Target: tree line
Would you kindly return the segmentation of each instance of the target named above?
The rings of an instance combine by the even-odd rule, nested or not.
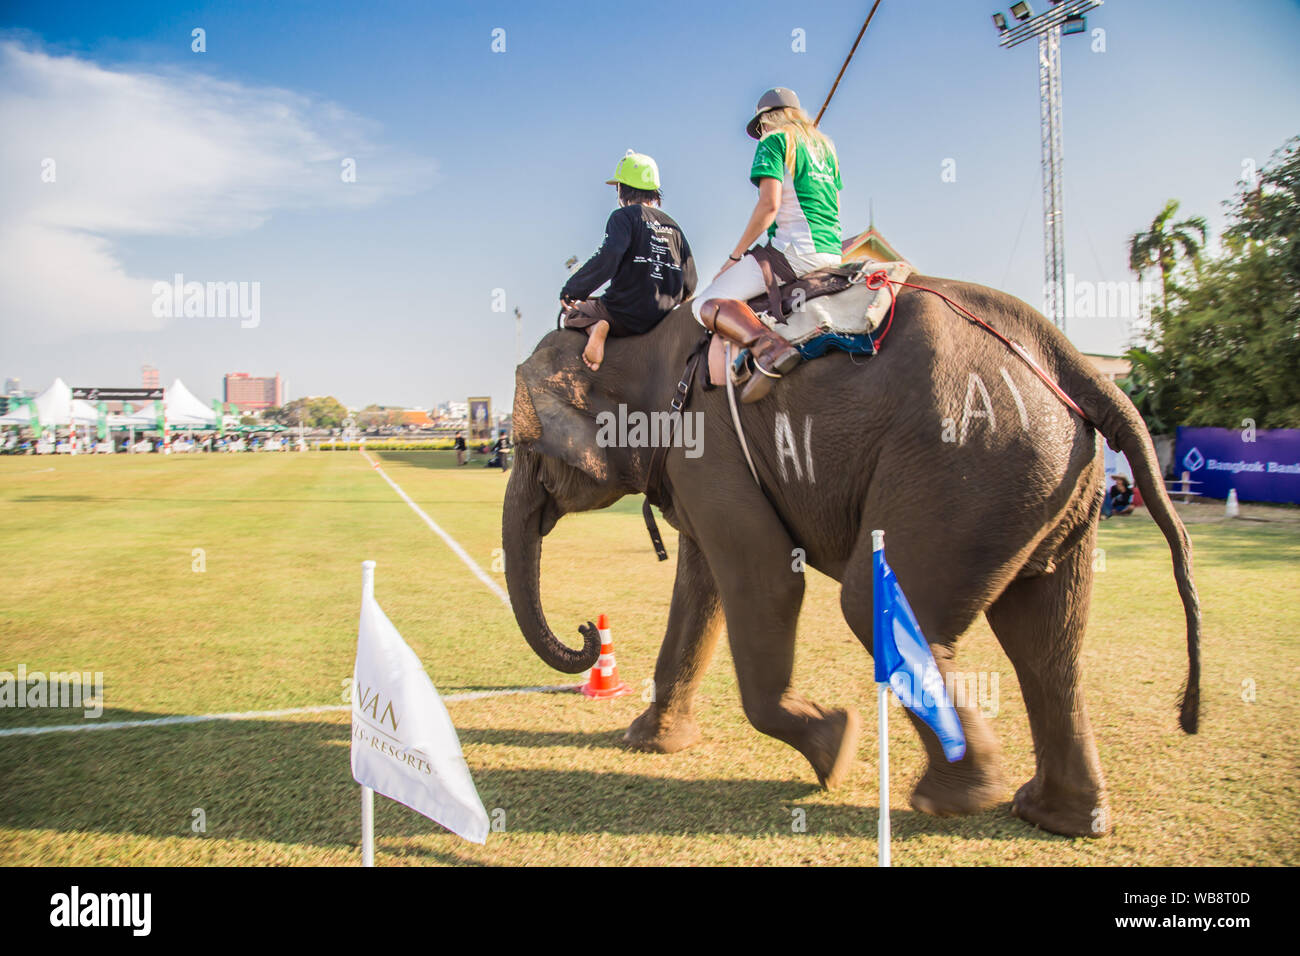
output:
[[[1133,363],[1130,375],[1118,383],[1131,398],[1154,434],[1169,434],[1179,425],[1240,428],[1247,418],[1259,428],[1300,428],[1300,137],[1294,137],[1278,150],[1263,170],[1240,185],[1234,198],[1225,202],[1230,211],[1220,254],[1210,258],[1204,253],[1209,231],[1204,217],[1178,218],[1179,202],[1170,199],[1148,227],[1129,238],[1129,266],[1141,282],[1148,274],[1158,274],[1161,292],[1136,343],[1125,355]]]

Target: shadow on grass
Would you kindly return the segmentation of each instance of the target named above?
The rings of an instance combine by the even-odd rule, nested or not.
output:
[[[184,497],[170,498],[153,495],[145,496],[98,496],[72,494],[68,495],[27,495],[6,499],[15,503],[49,503],[53,502],[72,503],[99,502],[139,502],[192,505],[196,507],[204,507],[214,504],[255,504],[268,503],[300,506],[322,504],[373,505],[403,504],[400,500],[390,497],[335,499],[313,498],[308,496],[289,498],[267,498],[249,497],[224,499],[211,497]]]
[[[236,722],[0,739],[0,827],[201,839],[190,830],[196,808],[204,810],[209,838],[339,847],[359,845],[358,789],[350,774],[349,725],[306,720]],[[476,767],[475,781],[487,811],[504,810],[507,832],[547,834],[684,835],[718,834],[750,836],[791,834],[793,809],[803,806],[809,834],[874,838],[878,819],[875,806],[807,802],[821,793],[810,781],[757,779],[678,779],[615,771]],[[1059,839],[1011,818],[1005,806],[963,819],[937,819],[907,810],[894,812],[895,840],[951,835],[971,839]],[[517,743],[521,735],[533,746],[612,745],[619,734],[575,734],[465,729],[463,739],[476,743]],[[393,801],[379,800],[375,825],[381,841],[439,833],[437,825]]]
[[[486,472],[485,464],[489,458],[476,452],[470,454],[466,465],[462,466],[457,465],[454,450],[425,450],[403,451],[379,450],[371,453],[383,462],[404,464],[421,468],[439,470],[478,469]],[[489,469],[499,473],[501,469]]]
[[[1193,544],[1197,558],[1204,564],[1217,563],[1237,568],[1268,569],[1279,566],[1294,568],[1300,559],[1300,534],[1289,528],[1231,525],[1216,527],[1211,535],[1193,534]]]
[[[557,747],[604,748],[624,750],[622,743],[624,729],[592,732],[542,731],[498,728],[458,728],[457,732],[462,744],[471,744],[533,748]]]
[[[85,494],[29,494],[8,499],[14,502],[23,503],[64,502],[79,503],[106,500],[113,500]]]
[[[1300,559],[1300,533],[1293,527],[1280,524],[1271,526],[1256,523],[1248,524],[1194,524],[1188,528],[1194,550],[1195,570],[1203,572],[1208,567],[1215,565],[1247,569],[1269,569],[1294,566]],[[1159,547],[1164,539],[1149,526],[1120,526],[1103,522],[1099,545],[1105,550],[1109,565],[1127,558],[1142,560],[1149,558],[1152,546]]]

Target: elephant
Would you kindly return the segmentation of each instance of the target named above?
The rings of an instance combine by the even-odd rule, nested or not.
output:
[[[601,440],[609,415],[666,411],[689,356],[705,334],[684,303],[642,336],[609,340],[604,363],[593,373],[580,361],[581,333],[554,329],[517,369],[513,416],[517,457],[503,500],[503,543],[509,597],[522,635],[543,662],[564,673],[580,673],[595,664],[601,648],[594,627],[581,626],[582,647],[569,647],[552,632],[542,608],[539,577],[542,541],[564,514],[607,507],[624,496],[645,493],[679,535],[675,580],[651,701],[624,734],[628,747],[660,753],[678,752],[700,739],[693,700],[725,622],[744,712],[753,727],[796,748],[809,761],[822,787],[837,787],[853,767],[860,721],[853,707],[828,709],[792,687],[797,620],[806,586],[790,555],[801,548],[807,564],[838,581],[843,618],[870,654],[872,647],[872,529],[885,530],[890,562],[945,678],[953,668],[956,639],[983,613],[1014,668],[1025,701],[1035,753],[1035,774],[1013,794],[1012,814],[1054,834],[1100,836],[1111,829],[1105,784],[1081,686],[1080,649],[1088,615],[1104,475],[1099,433],[1127,457],[1146,505],[1168,544],[1186,622],[1188,670],[1179,708],[1180,727],[1192,735],[1198,724],[1201,619],[1188,536],[1164,488],[1151,440],[1140,415],[1120,389],[1097,373],[1060,330],[1022,300],[977,284],[917,275],[911,283],[944,294],[1020,345],[1087,417],[1069,409],[1022,356],[924,289],[899,288],[887,340],[868,360],[835,351],[799,366],[760,401],[737,407],[761,487],[752,476],[731,419],[725,388],[693,388],[685,413],[698,416],[700,448],[670,447],[653,482],[650,443]],[[908,711],[925,749],[928,763],[910,798],[915,810],[942,816],[981,812],[1007,800],[997,737],[974,703],[957,704],[967,743],[965,757],[949,764],[933,731]]]

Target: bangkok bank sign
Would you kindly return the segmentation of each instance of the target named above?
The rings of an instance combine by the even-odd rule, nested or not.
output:
[[[1175,454],[1175,471],[1189,473],[1193,490],[1206,497],[1224,499],[1234,487],[1240,500],[1251,501],[1300,503],[1300,430],[1290,429],[1264,430],[1178,427]]]

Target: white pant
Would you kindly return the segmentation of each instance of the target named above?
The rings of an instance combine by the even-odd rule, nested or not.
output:
[[[701,321],[700,312],[702,305],[711,298],[722,298],[735,299],[743,302],[767,291],[760,265],[752,255],[746,254],[742,259],[717,278],[707,287],[696,294],[691,303],[693,313],[697,321]],[[827,253],[815,253],[800,255],[791,251],[784,254],[797,277],[829,265],[839,265],[842,260],[840,256]]]

